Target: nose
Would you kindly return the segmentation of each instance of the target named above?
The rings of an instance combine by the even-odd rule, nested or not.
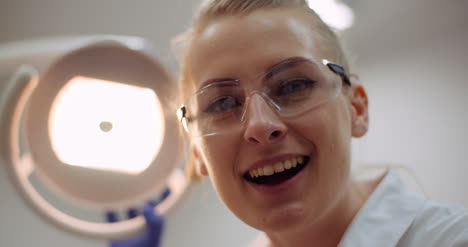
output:
[[[245,129],[244,134],[244,138],[247,142],[265,145],[279,141],[284,137],[287,131],[287,127],[285,124],[275,111],[261,95],[257,94],[253,94],[249,102],[247,103],[244,115],[245,119],[244,120]]]

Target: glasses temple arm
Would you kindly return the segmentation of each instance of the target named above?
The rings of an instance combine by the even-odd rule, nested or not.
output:
[[[323,62],[323,64],[327,66],[331,71],[339,75],[345,83],[349,86],[351,86],[351,82],[347,73],[343,67],[343,66],[340,65],[329,61],[324,59]]]

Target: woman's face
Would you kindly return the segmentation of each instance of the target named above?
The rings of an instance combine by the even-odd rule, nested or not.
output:
[[[248,102],[243,126],[226,134],[192,138],[194,148],[202,173],[209,176],[218,194],[228,207],[242,220],[253,227],[265,231],[273,231],[316,222],[345,197],[349,188],[350,140],[352,136],[362,136],[367,129],[367,105],[356,103],[355,95],[366,100],[363,88],[356,84],[350,89],[345,87],[338,96],[311,110],[292,118],[283,118],[261,97],[255,94]],[[188,61],[196,91],[206,81],[222,78],[233,78],[241,80],[242,87],[261,89],[261,80],[248,80],[260,74],[273,65],[293,57],[308,57],[319,61],[323,58],[333,61],[334,56],[315,26],[315,19],[302,9],[277,9],[256,11],[246,16],[225,17],[213,21],[196,37],[191,46]],[[286,167],[288,159],[292,165],[303,162],[297,174],[285,176],[272,184],[258,184],[246,178],[250,171],[267,170],[279,162]]]

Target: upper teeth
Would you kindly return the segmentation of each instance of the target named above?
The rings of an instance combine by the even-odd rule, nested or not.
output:
[[[267,165],[263,167],[256,168],[250,171],[249,170],[249,175],[253,178],[254,178],[262,176],[269,176],[274,174],[275,173],[279,173],[284,171],[295,167],[303,162],[303,157],[296,157],[298,158],[294,158],[287,160],[275,163],[276,164]]]

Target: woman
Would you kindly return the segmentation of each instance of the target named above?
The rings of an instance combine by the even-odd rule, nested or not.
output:
[[[363,136],[368,130],[368,102],[366,91],[356,78],[348,75],[349,67],[335,35],[306,4],[304,0],[206,0],[195,18],[191,29],[180,37],[178,44],[182,51],[182,70],[181,78],[183,105],[179,110],[179,116],[191,143],[192,155],[191,173],[208,176],[221,199],[236,216],[247,224],[264,232],[266,241],[257,246],[427,246],[468,246],[468,214],[465,209],[434,204],[402,190],[394,173],[385,173],[371,181],[357,181],[350,174],[350,138]]]

